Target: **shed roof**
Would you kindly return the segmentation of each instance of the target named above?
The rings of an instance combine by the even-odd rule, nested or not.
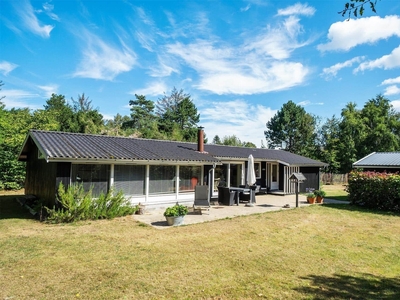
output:
[[[354,163],[353,162],[353,166],[358,168],[377,167],[400,167],[400,152],[374,152]]]
[[[197,143],[179,142],[174,141],[158,140],[87,134],[47,131],[31,130],[26,139],[18,160],[25,161],[32,144],[34,142],[47,161],[74,161],[78,160],[85,161],[114,161],[118,160],[123,161],[140,161],[169,162],[173,163],[180,162],[188,162],[204,164],[208,164],[219,163],[223,160],[246,160],[251,153],[255,159],[261,160],[278,161],[288,165],[303,166],[314,166],[321,167],[327,164],[309,158],[281,150],[225,146],[209,144],[204,145],[205,152],[201,152],[197,151]]]

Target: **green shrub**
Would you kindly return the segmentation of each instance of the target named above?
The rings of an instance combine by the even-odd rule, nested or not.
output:
[[[86,192],[83,188],[82,184],[76,184],[70,185],[67,189],[60,183],[57,197],[58,207],[53,207],[52,209],[45,207],[48,215],[46,219],[47,222],[58,223],[66,223],[84,220],[109,219],[135,213],[137,208],[131,205],[129,201],[126,200],[122,192],[113,195],[113,191],[109,190],[106,195],[102,193],[98,198],[92,198],[92,189]]]
[[[321,189],[320,190],[316,190],[314,191],[314,195],[317,197],[322,197],[323,199],[326,195],[326,192]]]
[[[374,209],[400,212],[400,174],[394,174],[374,172],[364,172],[354,171],[349,174],[348,186],[346,190],[349,194],[349,199],[352,204],[363,206]]]
[[[182,205],[177,204],[171,207],[166,208],[165,213],[164,211],[164,216],[168,217],[172,217],[183,216],[187,214],[188,213],[188,209],[187,207]]]

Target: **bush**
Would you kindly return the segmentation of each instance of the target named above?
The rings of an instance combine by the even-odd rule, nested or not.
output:
[[[349,181],[346,189],[349,194],[349,199],[352,204],[363,206],[374,209],[390,211],[400,212],[400,174],[394,174],[374,172],[364,172],[354,171],[349,174]]]
[[[84,220],[109,219],[135,213],[137,207],[132,206],[128,200],[126,200],[122,192],[113,195],[113,191],[109,190],[106,195],[102,193],[98,198],[92,198],[92,189],[86,192],[84,190],[82,184],[74,184],[65,189],[62,183],[60,183],[57,196],[58,208],[54,207],[52,209],[45,207],[48,214],[46,221],[53,223],[66,223]]]
[[[175,205],[167,208],[164,213],[164,216],[168,217],[172,217],[183,216],[187,214],[188,213],[188,209],[187,207],[182,205],[177,204]]]

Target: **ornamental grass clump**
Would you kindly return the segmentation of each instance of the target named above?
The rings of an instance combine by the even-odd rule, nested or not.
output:
[[[113,195],[113,191],[109,190],[106,194],[102,193],[98,198],[93,198],[92,193],[92,188],[88,191],[84,191],[82,184],[73,184],[65,188],[61,182],[58,189],[57,201],[58,203],[57,207],[53,207],[52,209],[45,207],[48,215],[45,221],[52,223],[67,223],[84,220],[110,219],[135,213],[137,208],[131,205],[129,201],[125,199],[123,193],[119,192],[115,195]]]

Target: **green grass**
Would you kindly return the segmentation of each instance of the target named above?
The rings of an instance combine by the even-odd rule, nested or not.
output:
[[[321,188],[326,192],[326,198],[340,200],[344,201],[348,201],[348,194],[345,190],[345,185],[325,185]]]
[[[228,219],[160,230],[138,223],[130,216],[111,220],[83,222],[64,225],[51,225],[40,223],[24,212],[11,196],[0,196],[0,299],[10,298],[15,299],[400,299],[400,215],[377,213],[345,205],[315,205],[308,207]]]

